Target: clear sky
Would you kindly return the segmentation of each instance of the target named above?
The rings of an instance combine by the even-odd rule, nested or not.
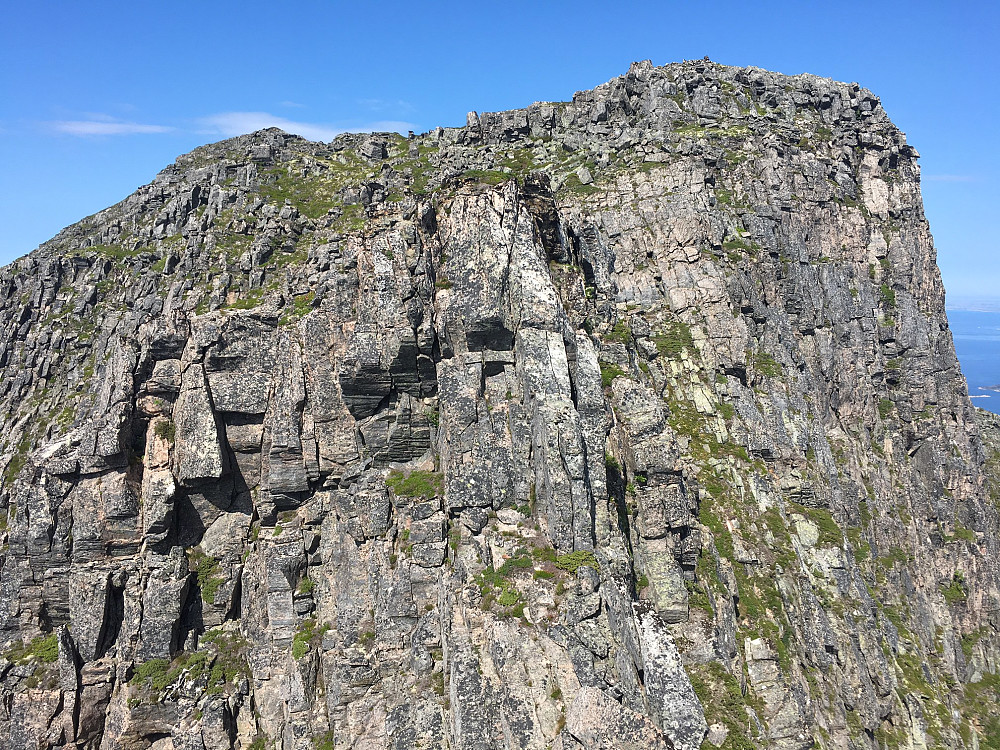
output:
[[[27,253],[63,227],[123,198],[180,155],[201,144],[271,125],[324,141],[343,129],[426,130],[438,125],[462,125],[468,110],[493,111],[524,106],[538,100],[563,100],[625,72],[633,60],[650,59],[657,65],[705,56],[728,65],[753,65],[790,74],[806,72],[859,83],[873,90],[922,156],[924,197],[951,303],[1000,296],[1000,267],[997,263],[1000,147],[997,47],[1000,42],[1000,9],[992,2],[759,2],[544,2],[368,2],[184,0],[135,2],[8,2],[0,29],[0,264]]]

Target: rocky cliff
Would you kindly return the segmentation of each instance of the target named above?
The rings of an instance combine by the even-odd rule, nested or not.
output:
[[[871,93],[855,85],[696,61],[656,68],[647,63],[571,101],[468,117],[468,125],[407,138],[392,134],[346,135],[321,145],[273,129],[203,147],[183,157],[126,200],[71,227],[0,273],[3,556],[0,578],[0,745],[6,748],[603,749],[998,748],[1000,552],[997,425],[977,425],[946,325],[944,295],[919,191],[917,155]]]

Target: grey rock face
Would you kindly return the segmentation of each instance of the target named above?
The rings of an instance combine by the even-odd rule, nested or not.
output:
[[[917,155],[871,93],[853,84],[696,61],[656,68],[646,63],[572,101],[469,116],[466,126],[405,139],[393,134],[346,135],[320,145],[272,129],[194,150],[123,202],[81,222],[0,272],[0,455],[4,548],[0,570],[0,746],[12,748],[605,748],[977,748],[997,729],[1000,428],[970,406],[947,327],[941,283],[920,199]]]

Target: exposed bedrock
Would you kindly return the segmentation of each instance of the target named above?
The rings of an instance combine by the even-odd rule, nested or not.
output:
[[[856,85],[697,61],[656,68],[647,63],[571,101],[469,116],[468,125],[406,138],[393,134],[345,135],[321,145],[271,129],[194,150],[124,201],[73,226],[0,273],[0,385],[3,547],[0,568],[0,747],[133,749],[398,748],[615,750],[981,748],[1000,733],[998,516],[1000,428],[971,407],[944,314],[944,294],[920,197],[917,155],[870,92]]]

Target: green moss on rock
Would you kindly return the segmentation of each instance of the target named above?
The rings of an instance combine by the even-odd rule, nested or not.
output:
[[[573,552],[557,556],[555,562],[556,567],[562,570],[565,570],[575,575],[580,567],[589,567],[599,571],[600,566],[593,552],[588,550],[578,550]]]
[[[671,358],[678,358],[686,351],[692,354],[696,353],[693,337],[689,326],[681,321],[675,321],[668,324],[665,330],[652,336],[651,339],[655,345],[660,356]]]
[[[444,494],[444,476],[439,472],[416,470],[407,473],[397,470],[392,470],[386,478],[386,486],[392,490],[397,496],[433,498]]]
[[[4,654],[5,658],[13,662],[24,664],[34,661],[48,664],[56,662],[58,658],[58,644],[55,632],[38,636],[26,644],[17,644],[9,648]]]

